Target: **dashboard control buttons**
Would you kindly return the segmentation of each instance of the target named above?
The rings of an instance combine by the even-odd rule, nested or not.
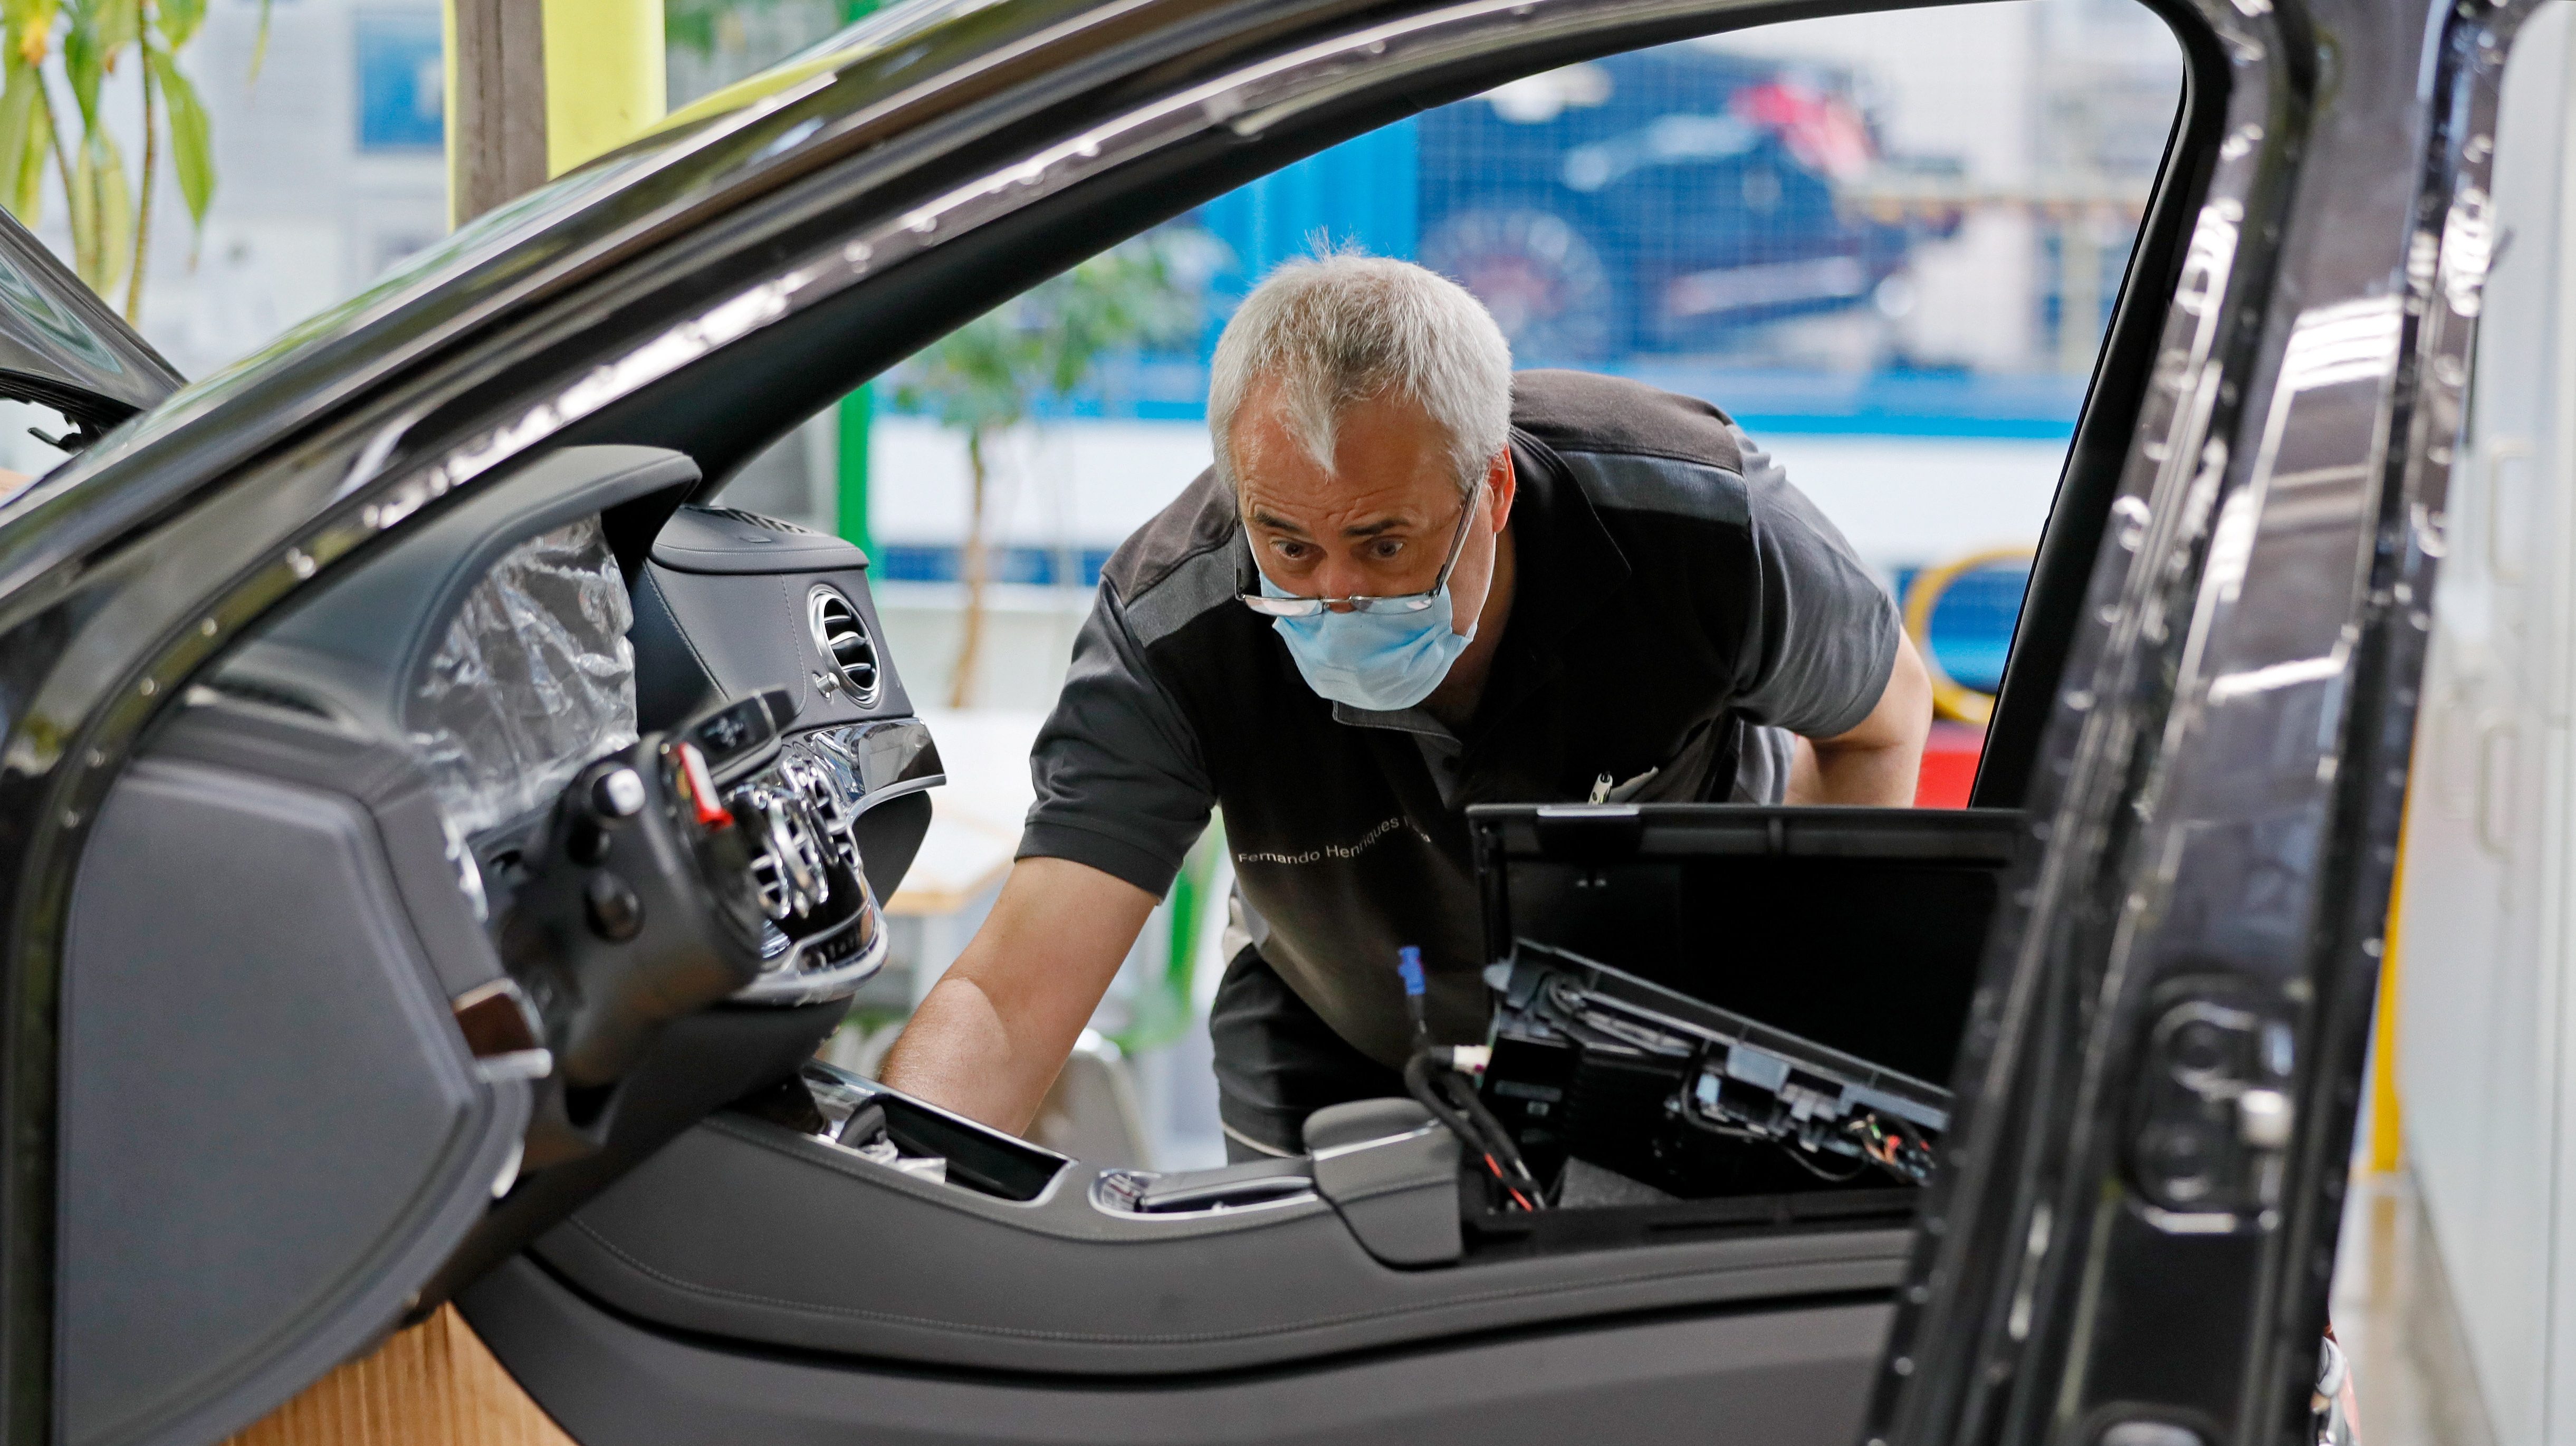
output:
[[[632,817],[644,807],[647,795],[643,780],[632,767],[618,767],[601,774],[593,783],[591,791],[593,810],[603,818],[621,819]]]
[[[625,880],[613,872],[601,871],[590,876],[584,887],[586,911],[591,930],[601,938],[613,942],[630,941],[641,932],[644,918],[643,902]]]

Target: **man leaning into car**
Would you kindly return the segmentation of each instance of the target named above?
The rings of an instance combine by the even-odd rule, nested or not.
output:
[[[1399,1095],[1413,1034],[1396,968],[1399,946],[1419,946],[1429,975],[1428,1024],[1437,1043],[1481,1043],[1487,1020],[1479,912],[1464,811],[1471,803],[1603,800],[1909,804],[1929,720],[1929,682],[1886,594],[1836,530],[1718,408],[1630,381],[1562,371],[1511,372],[1507,343],[1479,302],[1457,285],[1406,262],[1340,254],[1281,266],[1243,301],[1216,349],[1208,409],[1216,463],[1115,553],[1032,761],[1036,794],[1016,863],[986,923],[922,1004],[882,1071],[890,1085],[1000,1127],[1024,1130],[1157,900],[1219,804],[1237,875],[1227,967],[1211,1016],[1222,1120],[1234,1157],[1295,1153],[1306,1114],[1344,1100]]]

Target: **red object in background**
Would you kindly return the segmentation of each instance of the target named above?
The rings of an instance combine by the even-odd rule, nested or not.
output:
[[[1868,170],[1875,157],[1875,144],[1864,117],[1844,98],[1787,78],[1746,86],[1731,97],[1729,108],[1738,118],[1775,131],[1800,163],[1838,180],[1851,180]]]
[[[1922,757],[1915,803],[1917,807],[1966,808],[1982,751],[1984,729],[1955,722],[1934,722]]]

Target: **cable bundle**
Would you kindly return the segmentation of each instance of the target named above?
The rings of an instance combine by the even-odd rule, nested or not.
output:
[[[1539,1210],[1544,1194],[1507,1131],[1481,1100],[1473,1084],[1460,1069],[1480,1067],[1487,1052],[1483,1047],[1449,1047],[1430,1044],[1424,1001],[1427,985],[1418,948],[1408,945],[1399,950],[1399,968],[1417,1047],[1402,1072],[1408,1093],[1447,1127],[1465,1147],[1481,1155],[1481,1161],[1520,1211]]]

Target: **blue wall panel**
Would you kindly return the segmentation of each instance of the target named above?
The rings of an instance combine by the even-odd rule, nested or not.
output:
[[[1244,289],[1280,262],[1315,250],[1319,242],[1356,245],[1373,254],[1412,259],[1418,244],[1419,155],[1416,122],[1407,119],[1352,139],[1212,200],[1202,210],[1205,225],[1232,250]]]

